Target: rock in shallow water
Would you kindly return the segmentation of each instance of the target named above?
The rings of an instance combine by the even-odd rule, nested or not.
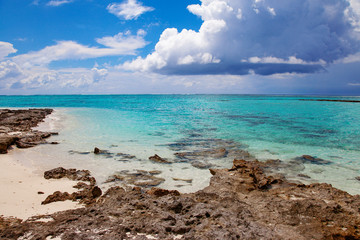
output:
[[[122,182],[125,184],[137,186],[147,188],[157,186],[164,182],[166,180],[164,179],[159,177],[153,176],[159,174],[159,171],[152,171],[138,170],[135,172],[123,171],[119,172],[108,178],[108,180],[104,183],[118,182],[116,181]]]
[[[191,165],[196,168],[201,169],[208,169],[214,167],[214,165],[206,162],[200,161],[195,161],[191,162]]]
[[[332,163],[331,161],[326,160],[319,158],[308,155],[304,155],[300,157],[296,157],[294,160],[304,163],[308,163],[320,165],[328,165]]]
[[[166,159],[161,157],[156,154],[153,156],[149,157],[149,161],[150,160],[154,162],[161,163],[170,164],[171,162]]]
[[[206,150],[200,151],[202,150],[191,152],[183,152],[175,153],[174,155],[179,158],[182,159],[194,159],[206,157],[207,158],[221,158],[226,157],[227,153],[228,153],[226,149],[224,148],[218,148],[220,149]]]

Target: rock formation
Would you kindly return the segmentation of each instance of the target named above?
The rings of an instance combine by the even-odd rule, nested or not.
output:
[[[75,201],[79,201],[81,203],[88,204],[93,204],[96,200],[102,193],[101,189],[97,186],[95,186],[96,182],[95,178],[91,176],[89,171],[87,170],[65,169],[61,167],[44,172],[44,179],[56,179],[67,178],[71,180],[78,181],[83,181],[78,183],[73,187],[79,189],[79,191],[70,194],[66,192],[57,191],[47,197],[41,204],[45,205],[53,202],[69,200]],[[89,184],[84,183],[84,181],[89,182]]]
[[[62,239],[238,239],[360,239],[360,196],[354,196],[334,188],[328,184],[317,184],[305,185],[292,183],[281,177],[267,175],[265,171],[269,163],[254,161],[234,160],[232,169],[210,169],[212,176],[209,186],[198,192],[187,194],[181,194],[177,191],[173,191],[156,188],[146,191],[139,187],[129,188],[114,187],[109,189],[97,202],[85,208],[56,213],[46,217],[52,221],[40,222],[40,218],[45,216],[34,217],[24,222],[8,219],[0,218],[0,239],[15,239],[26,235],[28,239],[41,239],[58,237]]]
[[[44,132],[33,130],[31,129],[36,126],[43,121],[46,116],[52,113],[53,109],[38,109],[18,110],[0,109],[0,154],[6,154],[9,147],[15,144],[19,148],[27,148],[35,146],[42,143],[46,143],[45,139],[56,133]]]

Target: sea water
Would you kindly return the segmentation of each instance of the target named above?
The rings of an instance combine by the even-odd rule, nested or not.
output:
[[[342,102],[302,101],[305,99],[360,100],[356,97],[270,96],[222,95],[57,95],[55,96],[0,96],[0,107],[23,108],[46,107],[56,110],[41,127],[58,131],[60,135],[52,137],[50,141],[58,141],[59,145],[41,145],[31,149],[21,150],[14,153],[24,164],[36,165],[42,170],[59,166],[90,170],[100,184],[104,184],[108,177],[125,170],[132,172],[139,170],[157,170],[162,172],[157,176],[166,179],[159,187],[178,190],[182,192],[196,191],[207,186],[211,176],[208,169],[200,169],[192,165],[190,161],[181,161],[174,154],[178,152],[201,151],[222,148],[247,151],[259,160],[276,159],[289,162],[303,155],[310,155],[331,162],[325,165],[310,163],[303,164],[303,168],[295,172],[285,172],[288,178],[306,183],[315,182],[325,182],[354,194],[360,194],[360,181],[356,180],[360,173],[360,103]],[[231,167],[233,158],[224,157],[219,159],[205,158],[204,163],[220,168]],[[155,154],[167,159],[173,164],[152,163],[148,158]],[[96,155],[92,152],[95,147],[109,151],[110,155]],[[308,175],[309,179],[299,178],[298,174]],[[190,181],[177,181],[182,178]]]

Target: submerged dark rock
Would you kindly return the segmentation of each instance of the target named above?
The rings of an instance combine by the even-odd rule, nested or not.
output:
[[[74,154],[87,155],[91,153],[92,152],[84,152],[71,150],[67,152],[71,153],[69,154]]]
[[[304,163],[308,163],[320,165],[327,165],[333,163],[330,161],[319,158],[308,155],[304,155],[300,157],[297,157],[293,160]]]
[[[266,163],[255,161],[234,160],[232,169],[211,169],[212,176],[209,186],[197,192],[188,194],[181,194],[176,191],[154,188],[147,191],[137,187],[131,189],[118,187],[111,188],[95,203],[85,208],[56,213],[49,216],[53,220],[45,223],[37,221],[36,217],[23,222],[11,218],[7,219],[0,217],[0,239],[16,239],[25,236],[29,239],[42,239],[60,237],[64,239],[172,239],[176,238],[185,239],[360,239],[360,217],[359,213],[360,195],[353,196],[335,188],[328,184],[314,184],[308,185],[291,183],[284,179],[265,174]]]
[[[175,181],[182,181],[188,183],[190,183],[191,184],[193,180],[194,179],[189,179],[175,178],[173,177],[172,179]]]
[[[194,161],[190,163],[192,164],[191,165],[196,168],[203,169],[208,169],[213,167],[216,165],[213,165],[213,164],[202,161]]]
[[[124,184],[137,186],[147,188],[153,187],[159,185],[165,181],[165,179],[159,177],[153,176],[162,173],[158,171],[155,171],[135,170],[135,172],[123,171],[118,172],[108,178],[105,183],[117,182],[121,182]]]
[[[212,158],[223,158],[227,156],[228,152],[225,148],[220,148],[216,149],[208,150],[200,151],[202,150],[191,152],[187,152],[175,153],[175,156],[179,158],[193,159],[201,157]]]
[[[114,156],[118,158],[115,160],[122,161],[137,160],[136,156],[130,154],[122,153],[118,153]]]

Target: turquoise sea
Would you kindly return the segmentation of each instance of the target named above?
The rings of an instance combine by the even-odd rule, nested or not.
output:
[[[252,95],[75,95],[57,95],[53,96],[0,96],[0,108],[26,108],[43,107],[56,109],[47,122],[47,128],[59,131],[59,136],[54,136],[51,141],[58,141],[60,145],[42,145],[29,150],[12,153],[26,164],[34,164],[46,168],[58,166],[82,168],[89,169],[102,185],[110,175],[123,171],[133,172],[137,170],[158,170],[162,172],[157,176],[166,179],[159,187],[177,189],[183,192],[195,191],[208,185],[210,175],[207,167],[231,167],[234,153],[247,151],[259,160],[276,159],[291,163],[293,167],[281,170],[288,178],[306,183],[315,182],[326,182],[354,194],[360,194],[360,181],[355,179],[360,173],[360,103],[346,102],[302,101],[302,99],[360,100],[360,97],[279,96]],[[181,159],[173,154],[180,152],[194,152],[209,151],[225,147],[229,154],[218,158],[211,156],[198,157],[194,159]],[[325,160],[322,162],[301,162],[294,168],[294,163],[303,155],[308,155]],[[148,158],[155,154],[168,159],[172,164],[152,163]],[[96,147],[106,150],[110,154],[96,155],[90,152]],[[200,164],[204,168],[198,168],[194,161]],[[191,181],[173,180],[186,179]]]

